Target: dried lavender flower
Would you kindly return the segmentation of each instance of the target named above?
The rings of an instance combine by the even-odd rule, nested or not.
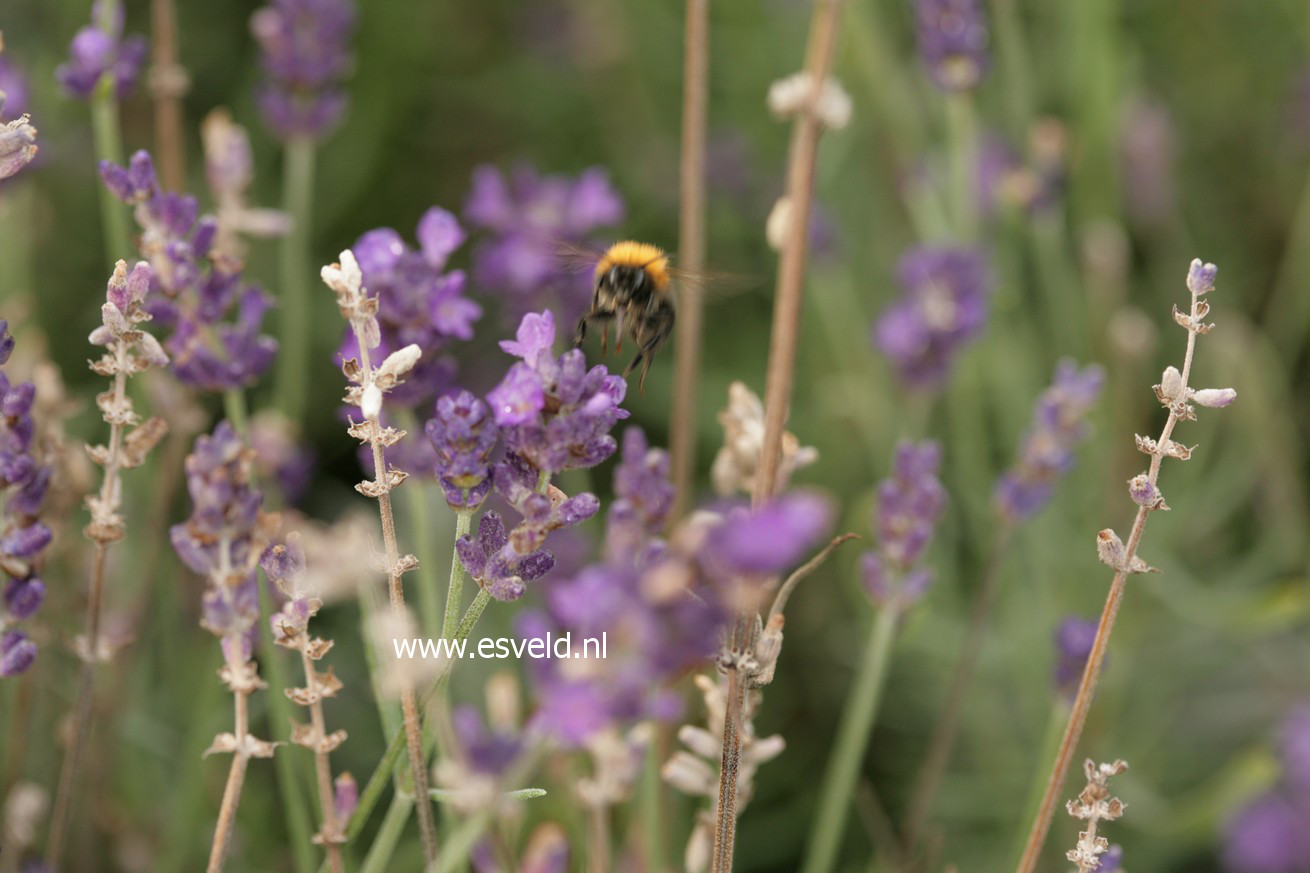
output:
[[[914,7],[920,57],[937,86],[948,93],[971,90],[978,85],[990,62],[988,50],[988,30],[982,0],[914,0]]]
[[[1085,722],[1104,661],[1106,649],[1129,575],[1156,571],[1137,554],[1147,519],[1152,512],[1166,507],[1157,482],[1164,457],[1187,460],[1193,451],[1171,439],[1177,423],[1195,419],[1194,401],[1198,392],[1189,386],[1197,338],[1213,329],[1205,320],[1210,308],[1205,296],[1213,291],[1218,268],[1197,259],[1189,265],[1187,282],[1191,300],[1188,312],[1174,311],[1174,321],[1188,333],[1182,370],[1169,366],[1152,390],[1169,415],[1158,438],[1136,436],[1137,448],[1152,458],[1147,472],[1130,481],[1130,495],[1138,505],[1127,543],[1110,528],[1099,531],[1096,546],[1099,560],[1115,570],[1107,602],[1052,770],[1016,872],[1033,873],[1054,813],[1057,797]],[[1229,403],[1236,393],[1231,389],[1216,389]],[[1095,862],[1094,853],[1082,852],[1080,864]]]
[[[877,603],[885,605],[895,601],[905,604],[913,603],[925,594],[933,578],[932,569],[915,566],[930,541],[946,502],[946,492],[937,476],[941,449],[935,442],[925,441],[917,443],[904,442],[897,447],[891,476],[879,483],[877,490],[878,503],[873,519],[873,527],[878,539],[878,549],[865,552],[861,559],[861,570],[866,591]]]
[[[291,532],[283,542],[272,545],[261,556],[260,563],[268,577],[288,599],[271,621],[275,644],[299,652],[305,677],[304,687],[286,689],[287,698],[307,709],[311,718],[308,724],[293,723],[291,742],[309,749],[314,755],[322,824],[313,842],[325,846],[329,868],[336,873],[343,869],[340,848],[347,840],[343,824],[349,818],[339,816],[340,807],[351,805],[348,794],[354,789],[348,773],[336,781],[346,794],[342,798],[334,787],[329,756],[347,737],[345,730],[327,731],[322,701],[336,696],[343,685],[330,668],[321,674],[314,665],[332,649],[333,641],[309,636],[308,625],[323,603],[307,585],[305,554],[298,535]]]
[[[591,296],[590,275],[569,269],[558,255],[559,242],[580,244],[599,228],[617,224],[624,218],[624,205],[603,168],[589,168],[574,178],[561,175],[543,175],[528,166],[518,166],[508,176],[486,164],[473,170],[472,189],[462,214],[470,226],[491,234],[474,250],[473,275],[479,286],[500,294],[503,315],[511,323],[532,310],[554,308],[565,322],[571,324],[585,311]]]
[[[107,75],[111,77],[115,94],[120,99],[130,94],[145,64],[148,47],[145,37],[137,35],[124,37],[124,11],[120,0],[97,0],[92,5],[91,24],[80,29],[70,43],[68,60],[56,69],[55,78],[69,96],[84,100],[90,99],[102,77]],[[107,11],[102,7],[106,3],[112,4]]]
[[[901,258],[898,267],[898,279],[903,291],[902,297],[883,312],[874,327],[873,339],[876,346],[891,362],[904,382],[914,389],[936,389],[947,379],[952,364],[962,348],[980,333],[985,323],[992,285],[983,252],[972,248],[926,246],[911,250]]]
[[[291,223],[288,215],[280,210],[254,208],[247,203],[247,194],[254,180],[252,155],[249,137],[244,127],[235,123],[226,109],[219,108],[209,112],[202,125],[202,139],[205,157],[206,177],[216,204],[217,230],[214,247],[221,256],[237,263],[244,260],[246,249],[242,236],[265,237],[282,236],[289,232]]]
[[[1080,833],[1078,842],[1075,848],[1066,853],[1066,857],[1077,866],[1079,873],[1093,873],[1101,868],[1102,858],[1109,850],[1108,841],[1097,833],[1101,822],[1116,820],[1122,816],[1125,806],[1118,798],[1110,796],[1108,784],[1109,779],[1127,770],[1127,764],[1120,760],[1110,764],[1097,765],[1089,759],[1085,763],[1086,786],[1076,799],[1068,802],[1067,809],[1070,815],[1085,822],[1085,830]]]
[[[261,65],[266,77],[257,94],[257,101],[265,121],[275,134],[284,140],[321,138],[338,124],[347,100],[342,85],[350,67],[349,42],[355,29],[355,7],[349,0],[274,0],[254,13],[250,27],[261,49]]]
[[[729,387],[727,406],[719,414],[718,419],[724,430],[724,443],[715,458],[711,470],[711,478],[717,493],[724,496],[740,492],[749,494],[753,491],[755,473],[764,439],[764,409],[759,397],[742,382],[732,382]],[[783,432],[781,458],[776,477],[778,490],[785,490],[795,471],[812,464],[819,459],[816,448],[801,445],[799,439],[791,432]]]
[[[421,351],[415,344],[392,351],[376,366],[371,356],[383,341],[378,318],[379,300],[367,292],[359,263],[351,250],[342,251],[339,262],[321,268],[322,281],[335,293],[339,310],[354,335],[358,358],[348,358],[341,365],[349,386],[343,401],[359,410],[362,420],[349,419],[348,433],[371,450],[374,477],[358,484],[355,490],[377,501],[385,549],[385,566],[392,624],[400,627],[407,619],[402,576],[419,566],[413,554],[400,554],[390,494],[408,477],[405,471],[389,466],[383,452],[403,439],[404,432],[380,423],[384,397],[394,391],[420,361]],[[400,694],[408,757],[416,796],[427,798],[428,781],[416,695],[412,678],[402,676]],[[425,858],[429,864],[436,859],[437,843],[435,823],[429,803],[418,804],[418,818]]]
[[[1003,518],[1013,522],[1029,518],[1048,502],[1055,484],[1074,465],[1074,447],[1087,435],[1086,418],[1097,400],[1104,381],[1104,369],[1094,364],[1081,369],[1072,360],[1063,360],[1057,367],[1053,382],[1039,399],[1034,410],[1033,423],[1025,438],[1020,455],[1014,466],[996,483],[995,502]]]
[[[0,179],[11,177],[34,160],[39,150],[36,143],[37,131],[29,122],[28,116],[21,115],[15,119],[0,125]],[[3,92],[0,92],[0,109],[4,109]]]

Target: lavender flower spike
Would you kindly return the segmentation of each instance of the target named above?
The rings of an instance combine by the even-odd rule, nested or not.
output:
[[[920,57],[938,87],[947,92],[968,91],[978,85],[989,64],[988,45],[988,30],[982,0],[914,0],[915,14]]]
[[[44,602],[45,586],[38,574],[44,550],[52,538],[51,529],[39,520],[52,471],[33,443],[35,425],[31,414],[37,391],[31,382],[12,384],[4,373],[0,373],[0,485],[4,490],[2,528],[6,533],[0,540],[0,569],[4,573],[0,589],[0,679],[24,673],[36,659],[37,647],[17,626],[32,617]],[[0,318],[0,367],[7,361],[15,343],[6,321]]]
[[[1097,399],[1104,381],[1104,370],[1095,364],[1081,369],[1070,359],[1058,364],[1052,384],[1040,397],[1034,410],[1033,423],[1025,438],[1020,455],[1014,466],[1000,478],[995,491],[995,504],[1004,519],[1015,521],[1030,517],[1049,501],[1055,483],[1072,467],[1074,460],[1073,449],[1087,434],[1086,418]]]
[[[435,418],[426,424],[426,434],[437,454],[436,472],[450,506],[457,511],[477,510],[492,488],[492,469],[490,455],[498,440],[499,431],[486,404],[465,390],[457,394],[444,396],[437,403]]]
[[[319,139],[338,123],[347,101],[341,86],[350,67],[349,44],[355,25],[355,8],[349,0],[273,0],[251,17],[251,29],[261,49],[261,62],[266,78],[256,97],[267,124],[282,139]]]
[[[878,502],[873,521],[879,547],[864,554],[861,564],[865,589],[876,602],[885,605],[893,601],[908,605],[922,597],[931,583],[934,573],[929,569],[915,566],[931,539],[938,519],[945,507],[946,493],[937,476],[941,450],[935,442],[926,441],[921,443],[903,443],[897,448],[891,477],[879,483],[877,490]]]
[[[883,312],[875,326],[873,336],[875,345],[891,362],[904,382],[912,388],[927,389],[937,388],[945,381],[955,358],[963,347],[980,333],[985,323],[991,284],[985,259],[981,251],[972,248],[920,247],[910,251],[901,258],[898,267],[898,278],[903,291],[902,297]]]
[[[186,461],[187,486],[194,506],[189,520],[171,528],[170,538],[178,556],[189,568],[207,579],[202,602],[202,626],[219,638],[224,664],[218,675],[235,697],[234,731],[218,734],[205,754],[230,753],[233,757],[211,849],[209,870],[221,870],[225,860],[249,758],[271,758],[278,744],[260,740],[249,733],[249,696],[265,686],[251,657],[260,613],[258,587],[259,561],[271,537],[273,521],[261,511],[263,496],[252,484],[253,454],[226,420],[210,436],[200,435]]]
[[[124,12],[120,0],[96,0],[92,7],[92,23],[78,31],[70,44],[68,61],[56,69],[55,78],[69,95],[82,100],[89,100],[103,76],[110,75],[116,96],[121,99],[131,92],[145,64],[148,46],[144,37],[137,35],[124,37]],[[103,8],[106,3],[112,4],[107,11]]]

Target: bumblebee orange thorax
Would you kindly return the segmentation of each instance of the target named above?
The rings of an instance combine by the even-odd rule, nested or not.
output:
[[[616,266],[634,267],[645,270],[657,288],[663,290],[669,285],[668,257],[664,251],[654,245],[632,241],[625,241],[614,244],[606,251],[596,266],[595,275],[600,277]]]

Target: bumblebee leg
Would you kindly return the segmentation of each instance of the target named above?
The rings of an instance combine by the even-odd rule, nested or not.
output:
[[[574,348],[580,347],[584,342],[588,326],[588,316],[584,315],[578,320],[573,333]]]
[[[644,384],[651,364],[653,359],[650,355],[645,355],[644,358],[639,381],[639,391],[644,393]]]

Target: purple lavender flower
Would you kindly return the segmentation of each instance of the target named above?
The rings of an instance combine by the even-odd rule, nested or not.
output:
[[[1310,802],[1310,703],[1300,705],[1285,721],[1280,731],[1281,747],[1281,755],[1287,781],[1299,791],[1304,793]]]
[[[626,382],[600,364],[587,370],[583,351],[574,349],[557,358],[551,353],[555,334],[554,316],[549,309],[539,314],[525,314],[518,329],[516,341],[501,342],[502,349],[523,359],[513,365],[502,382],[488,394],[488,401],[510,449],[527,459],[538,470],[552,474],[569,469],[593,467],[614,453],[618,445],[609,432],[617,422],[630,414],[619,406],[626,393]]]
[[[885,310],[875,325],[873,337],[875,344],[890,360],[906,383],[915,388],[928,389],[939,387],[945,380],[955,357],[964,345],[976,337],[984,326],[991,284],[983,252],[970,248],[920,247],[905,254],[898,264],[898,274],[903,296]]]
[[[1094,869],[1099,873],[1119,873],[1122,867],[1123,861],[1123,849],[1119,846],[1113,844],[1108,851],[1099,858],[1097,867]]]
[[[456,542],[456,551],[463,567],[493,598],[503,601],[512,601],[522,596],[526,589],[525,583],[539,578],[551,569],[555,561],[550,552],[540,548],[525,552],[516,551],[499,513],[488,511],[481,517],[477,538],[466,534]]]
[[[471,193],[463,214],[470,226],[490,232],[491,237],[480,244],[474,252],[474,276],[479,285],[501,293],[504,317],[512,321],[531,309],[554,308],[570,323],[582,314],[590,300],[590,275],[566,269],[557,252],[560,242],[579,244],[600,227],[617,224],[624,218],[624,206],[604,170],[592,167],[575,178],[557,175],[541,175],[530,167],[520,166],[507,177],[492,166],[481,166],[474,170]]]
[[[948,93],[969,90],[978,85],[989,64],[987,24],[981,0],[915,0],[914,5],[920,56],[937,86]]]
[[[860,560],[865,588],[876,603],[886,604],[894,600],[907,603],[920,599],[932,582],[931,569],[915,566],[930,541],[946,501],[946,493],[937,476],[940,459],[940,448],[935,442],[925,441],[917,444],[904,441],[897,449],[891,477],[880,482],[877,489],[877,507],[874,513],[873,526],[878,542],[878,550],[866,551]]]
[[[705,559],[716,575],[772,576],[793,567],[822,537],[830,527],[831,511],[826,501],[816,495],[801,493],[784,494],[755,511],[738,510],[729,514],[709,532],[705,547]]]
[[[1071,698],[1080,681],[1093,646],[1099,622],[1075,616],[1067,616],[1060,624],[1053,635],[1057,653],[1057,660],[1054,672],[1054,679],[1057,690]]]
[[[464,761],[473,772],[494,777],[503,776],[510,766],[517,760],[524,748],[523,738],[515,732],[488,726],[474,707],[465,705],[456,708],[451,717],[454,734]]]
[[[1223,856],[1225,867],[1235,873],[1303,873],[1310,868],[1310,834],[1304,827],[1310,804],[1303,804],[1304,808],[1298,808],[1297,801],[1276,790],[1258,798],[1246,806],[1230,821],[1225,830]]]
[[[219,637],[229,667],[243,664],[250,659],[259,613],[257,569],[267,538],[262,507],[263,496],[252,484],[252,453],[226,420],[209,435],[200,436],[186,462],[187,487],[193,502],[192,516],[185,522],[173,526],[169,535],[178,557],[193,571],[206,577],[207,586],[203,599],[202,625]]]
[[[103,75],[110,75],[114,84],[115,93],[120,99],[130,94],[146,61],[148,47],[145,37],[137,35],[124,37],[124,12],[120,0],[96,0],[92,7],[91,24],[79,29],[70,44],[68,61],[55,70],[56,79],[69,95],[82,100],[90,99]],[[105,3],[112,4],[108,10],[103,7]]]
[[[614,488],[616,497],[630,505],[647,531],[653,533],[663,527],[674,504],[677,491],[670,480],[670,461],[668,453],[661,449],[650,447],[643,430],[630,425],[624,430],[621,461],[616,467],[614,473]]]
[[[397,231],[383,227],[363,234],[352,249],[360,265],[365,286],[379,302],[377,315],[382,340],[377,352],[380,357],[414,343],[424,350],[423,358],[389,397],[398,404],[412,407],[428,403],[449,387],[456,365],[444,353],[452,340],[471,340],[474,324],[483,312],[479,306],[465,297],[465,273],[461,270],[446,271],[449,256],[464,242],[465,234],[453,215],[435,206],[422,215],[417,231],[419,250],[411,250]],[[347,329],[338,355],[343,359],[360,356],[353,333]]]
[[[497,444],[499,432],[486,404],[466,390],[457,394],[444,396],[437,402],[436,416],[426,424],[425,432],[436,453],[435,470],[451,508],[465,511],[478,509],[491,490],[492,478],[491,452]]]
[[[203,390],[219,391],[250,386],[269,368],[277,352],[276,340],[259,332],[270,301],[260,288],[245,283],[240,264],[214,250],[218,222],[210,215],[199,217],[195,197],[162,191],[149,153],[139,150],[125,168],[103,161],[99,167],[103,182],[116,197],[133,206],[136,220],[143,231],[139,247],[154,269],[154,285],[145,305],[157,322],[173,331],[165,343],[174,373],[184,383]]]
[[[3,94],[3,99],[0,103],[0,122],[15,120],[29,111],[29,85],[26,77],[20,69],[7,57],[0,55],[0,94]]]
[[[283,140],[320,138],[337,124],[345,108],[346,97],[341,85],[350,66],[349,43],[355,27],[355,8],[348,0],[274,0],[251,16],[251,30],[260,46],[262,66],[267,78],[256,95],[266,123]]]
[[[0,520],[0,567],[4,571],[0,588],[0,677],[14,676],[26,670],[36,657],[37,647],[16,626],[34,616],[45,599],[46,586],[38,574],[43,552],[52,540],[52,530],[39,519],[52,471],[37,455],[33,445],[35,426],[31,412],[37,394],[33,383],[13,383],[0,371],[0,488],[4,489],[3,516]],[[7,362],[15,344],[6,321],[0,318],[0,366]]]
[[[1074,447],[1085,438],[1088,430],[1086,419],[1099,396],[1104,380],[1104,370],[1096,364],[1080,369],[1073,361],[1066,359],[1058,364],[1052,384],[1039,398],[1034,410],[1033,423],[1025,438],[1020,455],[1014,466],[998,480],[995,492],[995,502],[1003,517],[1014,522],[1029,518],[1047,503],[1055,485],[1074,465]]]

